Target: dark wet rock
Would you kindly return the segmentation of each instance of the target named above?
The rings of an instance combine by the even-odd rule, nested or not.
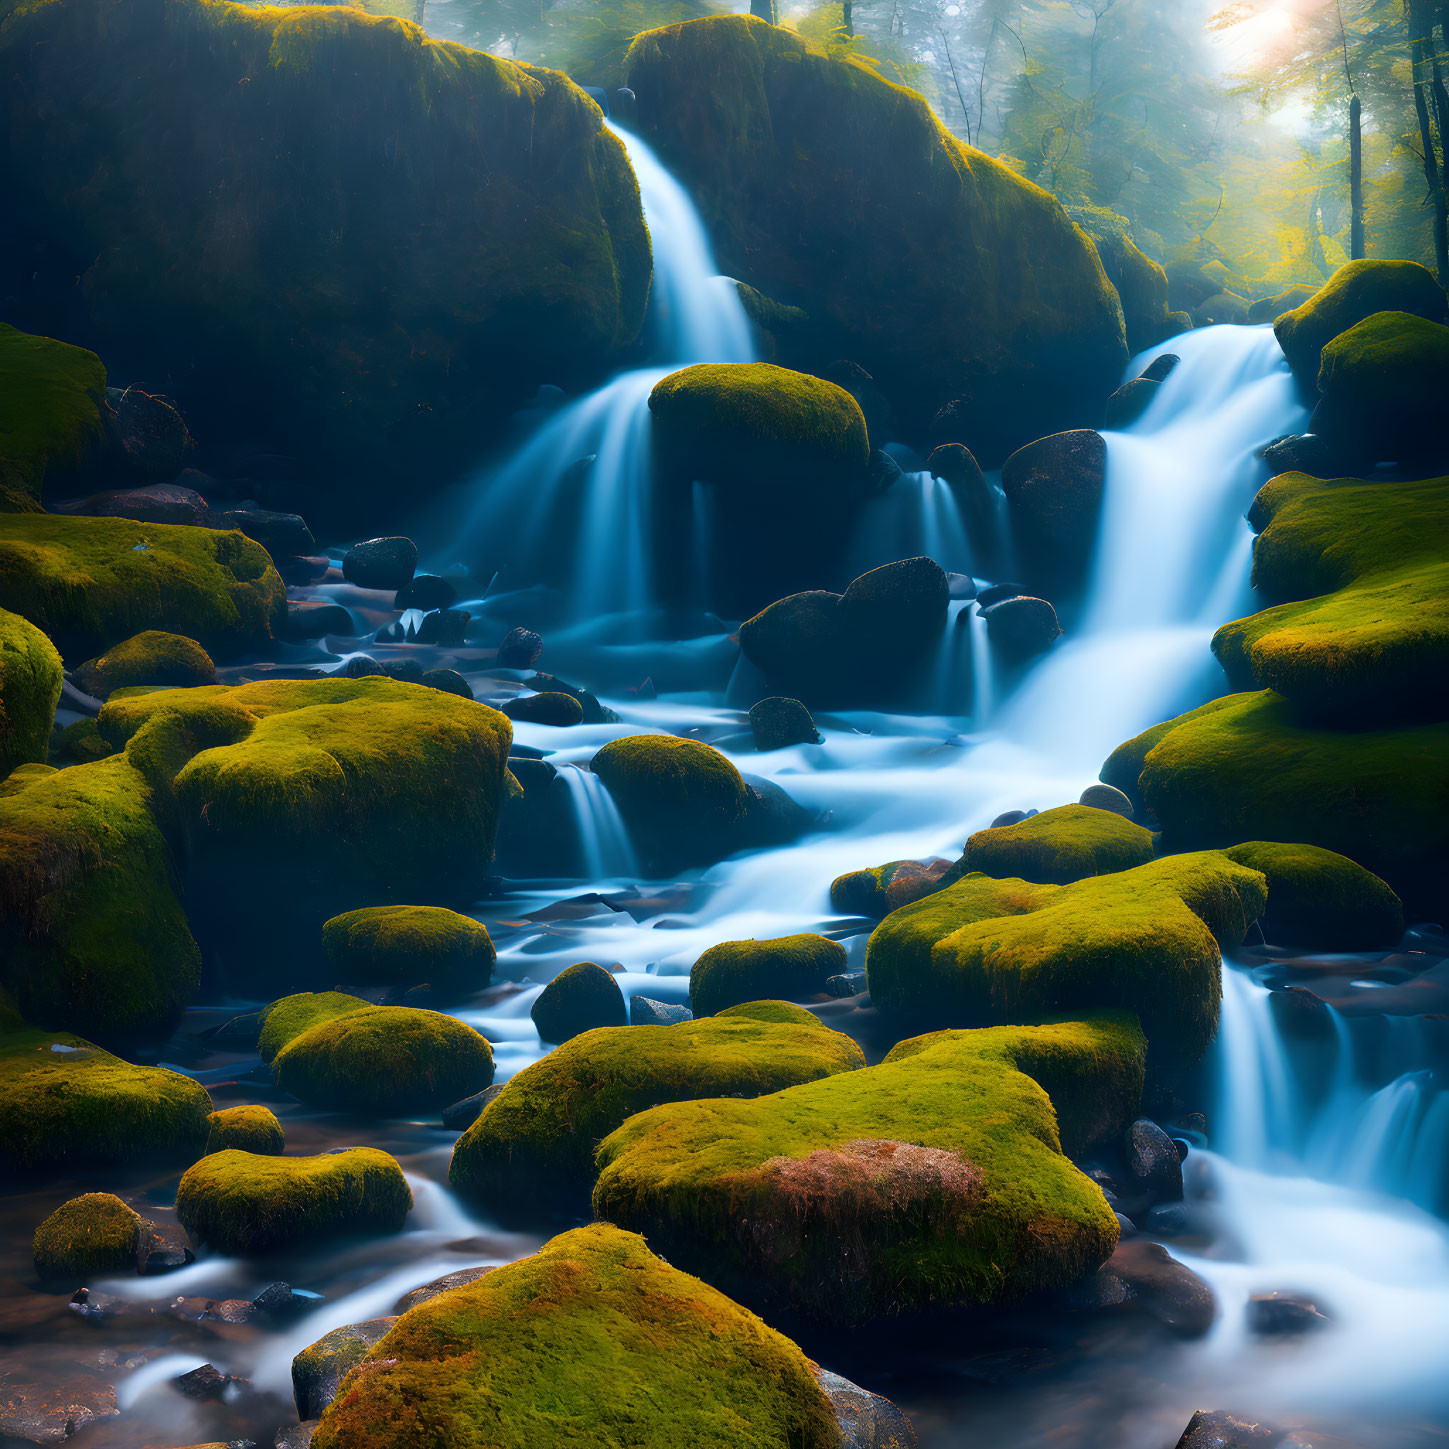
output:
[[[124,471],[139,481],[160,482],[175,478],[185,467],[187,453],[195,444],[178,410],[164,398],[135,387],[123,389],[108,386],[102,414],[112,456]]]
[[[986,622],[992,647],[1011,660],[1023,660],[1044,652],[1062,633],[1055,610],[1048,600],[1021,595],[979,610]]]
[[[173,524],[187,526],[216,526],[206,500],[193,489],[175,484],[162,483],[131,489],[106,491],[66,503],[55,511],[90,516],[125,518],[140,522]]]
[[[1250,1297],[1246,1311],[1249,1330],[1256,1335],[1265,1336],[1296,1335],[1320,1330],[1332,1323],[1332,1316],[1306,1295],[1277,1291],[1254,1294]]]
[[[394,1312],[400,1315],[440,1294],[476,1281],[492,1270],[492,1265],[483,1265],[454,1271],[433,1280],[402,1296],[394,1306]]]
[[[326,601],[287,600],[285,632],[288,638],[295,640],[314,640],[332,635],[350,638],[355,636],[357,631],[350,612],[340,604]]]
[[[567,968],[546,985],[532,1006],[530,1014],[542,1041],[559,1045],[592,1028],[627,1025],[627,1014],[623,994],[614,976],[596,963],[581,962]]]
[[[278,1320],[284,1320],[303,1311],[316,1301],[306,1296],[296,1293],[288,1283],[277,1281],[266,1285],[256,1295],[252,1302],[257,1313]]]
[[[290,587],[306,587],[324,580],[332,567],[332,560],[324,555],[311,555],[274,559],[274,564],[286,584]]]
[[[947,577],[948,583],[948,592],[950,599],[957,601],[969,601],[977,598],[977,588],[974,580],[968,575],[948,571]]]
[[[463,1131],[473,1123],[485,1108],[503,1089],[503,1084],[495,1084],[446,1107],[441,1114],[442,1126],[448,1130]]]
[[[828,977],[824,983],[824,991],[833,997],[844,998],[855,996],[866,990],[867,984],[867,975],[864,970],[839,973]]]
[[[1258,1422],[1245,1421],[1223,1411],[1197,1411],[1193,1416],[1177,1444],[1175,1449],[1251,1449],[1255,1446],[1266,1446],[1279,1437],[1276,1431]]]
[[[926,468],[933,478],[939,478],[952,487],[964,490],[985,485],[985,479],[979,464],[971,450],[961,443],[947,443],[934,448],[926,460]]]
[[[453,609],[434,610],[426,615],[418,627],[416,641],[421,644],[457,646],[465,643],[465,632],[472,618],[470,612]]]
[[[693,1020],[693,1013],[688,1006],[667,1003],[641,996],[633,996],[629,1002],[629,1017],[631,1025],[672,1025]]]
[[[93,1375],[79,1371],[60,1382],[39,1383],[8,1376],[0,1389],[0,1437],[40,1445],[63,1443],[92,1422],[118,1413],[114,1387]]]
[[[831,363],[822,370],[820,375],[850,393],[857,403],[866,421],[869,436],[873,439],[883,438],[890,423],[891,408],[889,402],[867,370],[853,361],[842,359]]]
[[[978,606],[983,609],[1006,600],[1023,596],[1024,591],[1021,585],[1013,582],[1000,582],[981,589],[975,596]]]
[[[1195,1227],[1194,1215],[1185,1203],[1175,1202],[1156,1205],[1148,1210],[1140,1219],[1144,1230],[1151,1234],[1170,1237],[1183,1236]]]
[[[1083,585],[1095,549],[1106,468],[1106,445],[1100,434],[1086,428],[1045,437],[1013,453],[1002,467],[1002,482],[1026,585],[1052,593],[1073,593]]]
[[[344,579],[360,588],[395,591],[404,587],[413,576],[418,556],[416,545],[408,538],[401,536],[388,536],[360,542],[347,551],[342,566]]]
[[[1181,360],[1177,354],[1169,353],[1163,353],[1155,357],[1139,375],[1139,379],[1157,382],[1163,382]]]
[[[294,557],[311,553],[316,547],[315,540],[305,520],[298,514],[274,511],[253,505],[213,514],[210,526],[237,529],[267,550],[269,554]]]
[[[1039,813],[1034,810],[1010,810],[1000,814],[992,820],[989,828],[1000,828],[1016,824]]]
[[[569,727],[581,723],[583,718],[582,705],[572,695],[560,692],[546,692],[513,698],[501,706],[502,712],[514,721],[556,727]]]
[[[1328,478],[1338,476],[1345,471],[1345,460],[1341,459],[1331,442],[1317,434],[1307,433],[1279,438],[1265,447],[1262,453],[1264,461],[1275,474],[1287,472],[1303,472],[1315,477]]]
[[[425,672],[423,665],[415,658],[405,658],[383,661],[383,670],[386,677],[407,683],[421,683]]]
[[[1131,801],[1127,795],[1113,786],[1099,783],[1089,786],[1082,792],[1078,803],[1093,808],[1112,811],[1121,815],[1130,820],[1134,819],[1135,812]]]
[[[866,469],[865,491],[871,495],[878,495],[885,492],[901,478],[903,471],[895,459],[880,449],[873,449],[870,453]]]
[[[1175,1144],[1163,1129],[1150,1119],[1142,1118],[1134,1122],[1126,1133],[1123,1149],[1125,1162],[1132,1181],[1160,1198],[1174,1200],[1181,1198],[1183,1189],[1182,1164]]]
[[[383,677],[385,672],[381,663],[371,656],[361,654],[350,658],[339,672],[348,678]]]
[[[115,1295],[100,1293],[88,1288],[80,1288],[72,1297],[67,1306],[68,1311],[89,1323],[98,1324],[109,1322],[123,1316],[131,1310],[131,1306],[126,1300]]]
[[[203,1300],[200,1312],[197,1316],[201,1322],[220,1323],[232,1326],[241,1326],[252,1322],[258,1314],[253,1300],[239,1299]]]
[[[801,701],[781,696],[774,696],[756,702],[749,710],[749,720],[757,750],[768,751],[803,743],[817,743],[820,737],[809,710]]]
[[[1216,1316],[1216,1303],[1210,1285],[1171,1256],[1161,1244],[1145,1241],[1132,1241],[1119,1244],[1103,1270],[1121,1279],[1128,1289],[1131,1300],[1182,1338],[1200,1338],[1208,1332]]]
[[[455,669],[427,669],[418,682],[424,686],[470,699],[474,697],[472,688],[464,676]]]
[[[416,609],[426,612],[449,608],[457,599],[457,590],[451,582],[436,575],[416,575],[397,591],[393,607],[399,610]]]
[[[529,686],[537,692],[558,692],[570,695],[579,701],[583,711],[584,724],[619,723],[619,716],[603,705],[593,692],[562,680],[551,674],[540,672],[527,681]]]
[[[207,1363],[172,1380],[173,1387],[185,1397],[201,1401],[222,1399],[227,1388],[234,1382],[232,1376],[220,1372],[214,1365]]]
[[[533,631],[520,627],[515,627],[504,638],[498,649],[497,662],[500,667],[518,669],[530,668],[542,653],[543,641],[540,635]]]
[[[138,1271],[144,1276],[156,1276],[174,1271],[194,1261],[194,1254],[186,1240],[185,1232],[178,1225],[157,1223],[148,1221],[144,1223],[137,1250]]]
[[[1128,382],[1114,392],[1107,400],[1104,419],[1106,428],[1116,430],[1125,429],[1140,419],[1155,398],[1161,385],[1157,380],[1138,378]]]
[[[1304,987],[1291,986],[1270,992],[1268,1004],[1279,1033],[1285,1037],[1297,1040],[1326,1041],[1333,1039],[1336,1033],[1332,1012],[1326,1002],[1314,992]]]
[[[315,1420],[293,1426],[285,1427],[278,1430],[273,1442],[273,1449],[310,1449],[312,1438],[317,1426]]]
[[[299,1417],[304,1421],[317,1418],[335,1398],[342,1379],[397,1322],[397,1316],[388,1316],[338,1328],[328,1333],[297,1355],[292,1364],[294,1399]]]
[[[906,1415],[889,1400],[869,1392],[841,1376],[812,1365],[812,1371],[830,1403],[840,1430],[842,1449],[915,1449],[918,1438]]]

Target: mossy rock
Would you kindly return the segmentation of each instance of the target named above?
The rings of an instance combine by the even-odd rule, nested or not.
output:
[[[114,747],[100,734],[97,721],[92,718],[82,718],[51,734],[49,763],[56,767],[75,764],[92,763],[117,753]]]
[[[174,398],[202,438],[250,436],[261,418],[274,446],[338,481],[318,494],[336,516],[385,506],[400,472],[427,455],[439,480],[473,461],[479,429],[501,421],[543,381],[579,388],[604,374],[641,328],[650,281],[650,245],[628,156],[592,101],[563,75],[428,37],[411,19],[373,18],[354,8],[235,6],[210,0],[119,0],[103,17],[88,2],[63,1],[9,12],[0,46],[0,86],[11,122],[0,136],[0,170],[18,198],[5,294],[26,296],[118,366]]]
[[[176,1215],[192,1240],[225,1255],[251,1255],[294,1248],[346,1234],[399,1232],[414,1201],[397,1160],[375,1148],[357,1147],[341,1151],[301,1157],[262,1155],[231,1149],[203,1157],[183,1174],[177,1190]]]
[[[1119,296],[1124,317],[1128,351],[1135,354],[1158,344],[1178,330],[1168,319],[1168,279],[1165,269],[1139,249],[1131,237],[1128,219],[1105,208],[1078,205],[1066,207],[1068,215],[1094,242],[1105,273]]]
[[[1449,479],[1367,482],[1348,478],[1324,480],[1293,472],[1275,479],[1260,491],[1251,515],[1260,530],[1254,551],[1253,585],[1275,606],[1220,628],[1212,644],[1235,689],[1270,688],[1290,701],[1306,719],[1370,723],[1388,718],[1445,718],[1449,708]]]
[[[1079,590],[1085,583],[1095,550],[1104,493],[1107,457],[1105,440],[1094,429],[1082,428],[1038,439],[1013,453],[1003,465],[1001,478],[1024,584],[1052,599]]]
[[[749,1101],[725,1098],[663,1105],[632,1117],[600,1144],[594,1206],[598,1216],[645,1233],[672,1261],[694,1266],[750,1302],[841,1324],[923,1307],[997,1303],[1072,1281],[1103,1263],[1117,1245],[1117,1221],[1098,1189],[1062,1153],[1130,1122],[1142,1090],[1143,1042],[1134,1020],[1124,1015],[1096,1021],[937,1034],[899,1044],[880,1066],[833,1076]],[[1061,1132],[1050,1094],[1073,1105],[1075,1141]]]
[[[315,1449],[394,1449],[417,1445],[420,1424],[442,1444],[486,1443],[499,1449],[563,1449],[583,1443],[628,1444],[639,1449],[840,1449],[842,1440],[828,1400],[799,1348],[726,1296],[653,1255],[641,1237],[594,1223],[551,1239],[540,1251],[410,1309],[347,1378],[312,1436]]]
[[[738,847],[750,807],[750,797],[739,771],[721,752],[701,742],[669,735],[634,735],[611,741],[593,756],[589,768],[600,778],[616,802],[632,840],[647,861],[667,862],[670,869],[678,865],[712,863]]]
[[[453,1187],[492,1211],[513,1217],[542,1203],[585,1212],[593,1179],[593,1155],[598,1142],[634,1114],[660,1103],[711,1097],[753,1097],[865,1065],[860,1049],[847,1037],[824,1026],[807,1012],[776,1019],[756,1002],[743,1011],[670,1025],[603,1028],[580,1034],[513,1076],[457,1142],[449,1175]]]
[[[1315,846],[1255,840],[1225,849],[1223,855],[1266,876],[1268,884],[1268,903],[1259,925],[1270,944],[1313,950],[1365,951],[1398,945],[1404,930],[1403,908],[1397,896],[1382,880],[1344,856]]]
[[[628,83],[637,97],[638,129],[695,198],[725,271],[783,303],[805,309],[811,324],[801,360],[817,372],[847,357],[869,374],[896,409],[903,437],[923,434],[932,415],[951,399],[967,399],[961,438],[989,466],[1025,441],[1055,429],[1091,423],[1126,360],[1121,309],[1092,244],[1048,193],[951,135],[919,94],[891,82],[845,47],[816,48],[800,35],[746,16],[723,16],[650,30],[636,38],[627,58]]]
[[[102,412],[107,372],[96,354],[46,337],[33,336],[0,322],[0,512],[38,512],[45,479],[72,474],[99,452],[104,435]]]
[[[801,701],[786,697],[767,697],[756,702],[747,713],[757,749],[764,752],[800,744],[814,744],[820,742],[820,734],[808,709]]]
[[[823,991],[826,978],[844,971],[847,961],[845,949],[837,942],[815,933],[802,933],[780,938],[723,942],[705,951],[695,962],[690,973],[690,1003],[696,1017],[707,1017],[727,1007],[764,999],[809,997]]]
[[[1275,322],[1286,313],[1297,308],[1314,296],[1319,289],[1309,283],[1295,283],[1272,296],[1255,300],[1249,307],[1248,320],[1250,324]]]
[[[485,927],[471,918],[442,907],[395,905],[363,907],[324,922],[321,939],[330,964],[341,979],[367,984],[406,987],[427,983],[442,997],[461,998],[485,989],[490,982],[497,953]]]
[[[961,869],[997,877],[1016,877],[1029,882],[1062,885],[1147,864],[1153,857],[1152,833],[1113,811],[1073,804],[1039,813],[1017,823],[976,832],[966,842]]]
[[[90,1276],[135,1271],[145,1221],[116,1196],[108,1193],[89,1193],[68,1201],[48,1216],[35,1231],[32,1242],[32,1255],[37,1274],[43,1279],[72,1279],[80,1283]]]
[[[48,756],[50,737],[63,680],[60,656],[46,634],[20,616],[0,609],[0,780],[7,776],[20,763],[44,763]]]
[[[833,881],[830,892],[832,906],[837,910],[849,914],[881,919],[891,911],[925,897],[949,882],[943,879],[953,867],[943,859],[924,861],[908,859],[889,862],[881,866],[865,868],[844,874]]]
[[[205,1155],[232,1149],[262,1155],[279,1155],[284,1151],[285,1137],[281,1123],[269,1108],[259,1105],[240,1105],[211,1112],[208,1118],[208,1132]]]
[[[492,1083],[494,1067],[490,1045],[477,1031],[451,1016],[417,1008],[363,1005],[314,1022],[285,1042],[276,1052],[271,1062],[277,1085],[300,1100],[326,1110],[365,1115],[437,1114],[445,1107],[487,1088]]]
[[[0,982],[13,993],[27,1019],[36,1025],[73,1030],[108,1041],[154,1036],[167,1031],[200,986],[200,954],[177,896],[170,850],[156,820],[154,792],[145,777],[122,755],[56,772],[39,773],[0,799]]]
[[[294,1402],[300,1419],[304,1422],[317,1419],[336,1396],[342,1379],[365,1358],[371,1349],[397,1322],[397,1314],[354,1324],[348,1324],[330,1331],[293,1358],[291,1370]]]
[[[134,1066],[80,1037],[9,1028],[0,1037],[0,1162],[16,1172],[45,1167],[152,1160],[189,1160],[204,1145],[212,1103],[206,1089],[187,1076],[163,1068]]]
[[[1186,850],[1264,840],[1315,845],[1348,857],[1380,877],[1401,898],[1411,919],[1441,919],[1449,904],[1449,724],[1341,731],[1301,724],[1289,703],[1271,691],[1234,694],[1161,724],[1119,748],[1102,772],[1136,773],[1137,788],[1162,825],[1165,847]]]
[[[183,687],[214,683],[215,668],[212,659],[196,641],[183,636],[154,630],[141,633],[110,648],[101,656],[79,666],[76,671],[76,683],[86,693],[103,700],[118,688],[142,685]]]
[[[530,1015],[542,1041],[553,1044],[563,1044],[591,1030],[626,1025],[628,1014],[624,996],[614,976],[596,963],[580,962],[567,967],[546,984],[532,1005]]]
[[[1340,266],[1328,281],[1295,306],[1274,319],[1274,332],[1295,375],[1311,390],[1317,382],[1323,349],[1335,338],[1377,312],[1409,313],[1438,322],[1447,316],[1444,290],[1425,267],[1413,262],[1376,259],[1359,259]]]
[[[188,636],[216,657],[231,657],[266,644],[285,621],[285,588],[266,551],[240,533],[177,525],[137,523],[127,519],[78,517],[44,514],[0,515],[0,606],[27,618],[50,636],[65,660],[89,660],[142,631],[165,630]]]
[[[381,677],[320,679],[161,691],[110,700],[101,713],[100,730],[143,770],[172,813],[183,850],[188,908],[195,930],[226,966],[247,981],[308,983],[305,974],[323,969],[314,945],[325,921],[350,910],[400,898],[409,904],[459,906],[477,900],[487,879],[511,736],[510,723],[493,709],[458,696]]]
[[[270,1064],[288,1043],[314,1026],[370,1006],[365,999],[346,993],[330,991],[296,993],[273,1002],[262,1013],[258,1041],[258,1052],[263,1062]]]
[[[870,936],[865,961],[872,1001],[886,1019],[911,1025],[966,1026],[1029,1021],[1051,1014],[1112,1008],[1134,1011],[1152,1048],[1154,1073],[1171,1076],[1199,1059],[1214,1035],[1219,1014],[1221,949],[1238,945],[1267,902],[1264,877],[1212,851],[1171,857],[1062,886],[973,874],[886,917]]]

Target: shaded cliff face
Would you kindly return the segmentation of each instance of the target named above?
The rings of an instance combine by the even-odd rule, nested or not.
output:
[[[1049,194],[950,136],[916,93],[887,82],[864,64],[814,53],[798,36],[747,17],[725,17],[668,27],[639,36],[629,55],[629,83],[638,95],[639,128],[690,188],[710,225],[722,266],[764,293],[810,313],[806,353],[780,360],[819,367],[842,355],[869,370],[896,408],[900,433],[920,433],[938,409],[955,400],[965,436],[954,439],[993,459],[1042,434],[1094,422],[1126,359],[1121,309],[1092,246]]]
[[[10,222],[0,234],[0,290],[13,317],[102,352],[117,376],[169,392],[208,440],[250,435],[298,453],[344,481],[339,503],[362,504],[424,450],[437,477],[475,455],[486,425],[543,382],[585,382],[607,370],[641,327],[650,277],[650,249],[632,169],[594,104],[564,76],[429,40],[411,23],[330,7],[249,9],[212,0],[57,0],[35,6],[0,4],[0,185]]]

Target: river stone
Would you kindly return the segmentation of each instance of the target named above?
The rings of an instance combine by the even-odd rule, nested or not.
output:
[[[341,604],[320,600],[287,600],[285,634],[290,640],[311,640],[334,636],[349,638],[356,637],[357,631],[350,612]]]
[[[1164,381],[1181,360],[1177,354],[1169,353],[1163,353],[1154,358],[1142,372],[1139,376],[1141,380],[1160,382]]]
[[[1121,430],[1129,427],[1140,419],[1155,398],[1161,385],[1158,380],[1140,377],[1128,382],[1114,392],[1107,400],[1105,411],[1105,427],[1112,430]]]
[[[316,549],[316,542],[305,520],[297,514],[271,510],[251,504],[211,515],[210,527],[237,529],[276,557],[309,555]]]
[[[425,615],[416,632],[416,643],[423,644],[461,646],[466,642],[465,633],[472,617],[468,611],[449,608],[432,611]]]
[[[481,1265],[474,1267],[460,1269],[434,1279],[402,1296],[394,1306],[395,1314],[400,1315],[444,1292],[472,1283],[494,1269],[492,1265]]]
[[[497,663],[502,668],[525,669],[531,667],[541,654],[543,643],[541,636],[535,632],[521,627],[514,627],[504,638],[497,651]]]
[[[570,727],[583,721],[583,707],[573,695],[561,692],[544,692],[514,698],[501,705],[502,712],[514,721],[554,727]]]
[[[416,545],[408,537],[390,536],[368,540],[354,545],[344,556],[342,570],[345,579],[359,588],[394,591],[402,588],[413,578],[418,556]]]
[[[596,963],[582,962],[569,967],[548,983],[533,1004],[530,1014],[542,1041],[560,1045],[583,1032],[598,1027],[627,1025],[627,1014],[623,994],[614,976]]]
[[[1244,1421],[1224,1411],[1196,1411],[1177,1444],[1175,1449],[1251,1449],[1277,1439],[1277,1431],[1257,1422]]]
[[[1062,632],[1055,610],[1048,600],[1022,594],[978,609],[988,628],[988,636],[992,647],[1009,661],[1025,660],[1046,651]]]
[[[1135,1183],[1146,1188],[1158,1198],[1180,1199],[1183,1191],[1181,1159],[1175,1144],[1164,1130],[1148,1118],[1136,1120],[1127,1131],[1124,1141],[1124,1156],[1127,1167]]]
[[[1247,1321],[1250,1332],[1260,1336],[1296,1335],[1321,1330],[1332,1322],[1332,1316],[1325,1312],[1308,1296],[1289,1292],[1276,1291],[1252,1294],[1247,1305]]]
[[[172,1386],[185,1397],[196,1401],[220,1400],[229,1386],[235,1381],[232,1376],[222,1373],[213,1365],[208,1363],[171,1380]]]
[[[424,574],[413,577],[397,591],[394,601],[394,608],[400,610],[416,609],[425,612],[449,608],[457,599],[457,590],[451,582],[437,575]]]
[[[295,1357],[292,1364],[294,1397],[299,1417],[303,1420],[316,1419],[335,1398],[342,1379],[398,1321],[395,1315],[338,1328],[326,1334]]]
[[[840,1430],[843,1449],[916,1449],[918,1439],[908,1417],[891,1401],[869,1392],[839,1375],[812,1364],[812,1371],[830,1403]]]
[[[119,1413],[113,1386],[88,1373],[78,1371],[60,1383],[8,1380],[0,1392],[0,1438],[15,1439],[38,1445],[60,1444],[95,1420]]]
[[[443,1109],[441,1118],[444,1129],[462,1131],[472,1124],[486,1107],[503,1089],[504,1083],[490,1086]]]
[[[1120,1278],[1129,1290],[1132,1299],[1181,1338],[1194,1339],[1205,1336],[1216,1318],[1216,1303],[1211,1287],[1202,1279],[1171,1256],[1161,1244],[1148,1241],[1136,1240],[1119,1244],[1102,1271]]]
[[[667,1003],[641,996],[633,996],[629,1002],[630,1025],[673,1025],[693,1020],[693,1013],[688,1006]]]
[[[418,682],[427,687],[459,696],[470,700],[474,698],[472,687],[461,673],[452,669],[451,668],[426,670]]]
[[[819,741],[820,736],[810,711],[801,701],[789,697],[775,696],[760,700],[750,708],[748,717],[757,750],[764,752],[802,743],[813,744]]]
[[[1082,792],[1078,803],[1093,808],[1113,811],[1132,821],[1135,814],[1132,802],[1126,794],[1113,786],[1099,783],[1088,787]]]

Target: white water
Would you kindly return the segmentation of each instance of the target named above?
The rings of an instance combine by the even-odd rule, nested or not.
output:
[[[591,881],[634,877],[638,871],[637,861],[623,819],[613,798],[600,780],[592,772],[574,765],[564,765],[559,773],[572,798],[579,827],[585,874]]]

